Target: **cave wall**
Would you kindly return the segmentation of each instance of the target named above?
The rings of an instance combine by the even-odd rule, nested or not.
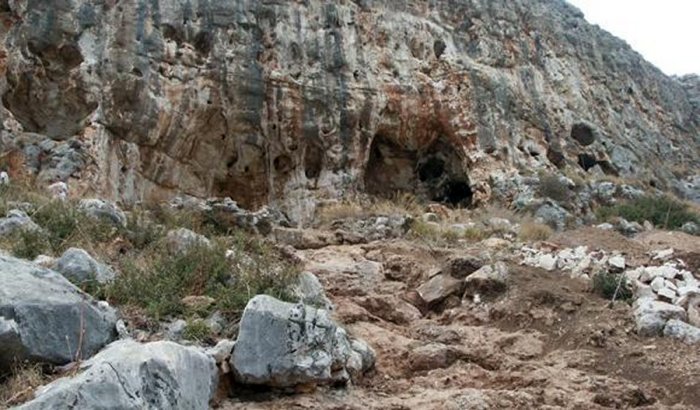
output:
[[[682,148],[699,144],[700,117],[690,91],[698,87],[665,76],[620,40],[585,22],[580,11],[559,0],[320,1],[188,0],[12,0],[0,13],[3,24],[0,36],[0,84],[3,130],[15,133],[38,133],[55,140],[78,138],[89,148],[93,164],[82,178],[104,195],[129,203],[165,199],[176,194],[230,196],[248,208],[275,202],[296,219],[309,215],[314,206],[308,198],[335,198],[354,190],[375,189],[367,184],[367,172],[373,172],[372,152],[382,143],[422,157],[432,147],[439,145],[468,185],[474,204],[489,198],[489,176],[502,171],[577,166],[583,157],[606,165],[607,172],[623,176],[645,175],[663,181],[674,178],[674,166],[698,169],[699,152]],[[408,161],[415,168],[396,170],[415,176],[417,163]]]

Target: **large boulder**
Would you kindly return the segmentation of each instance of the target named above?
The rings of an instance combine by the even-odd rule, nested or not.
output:
[[[110,267],[98,262],[93,258],[85,250],[78,248],[68,248],[54,264],[53,269],[60,273],[72,282],[78,284],[89,282],[96,282],[102,284],[112,281],[115,277],[115,273]]]
[[[675,319],[671,319],[666,324],[663,330],[663,334],[668,337],[672,337],[680,340],[688,344],[693,344],[700,343],[700,328],[696,327],[684,322]]]
[[[91,359],[81,365],[83,372],[74,377],[62,378],[44,387],[37,392],[35,399],[18,408],[27,410],[82,409],[111,408],[109,409],[210,409],[209,404],[216,390],[218,379],[216,364],[213,358],[196,348],[182,346],[175,343],[162,341],[145,344],[141,344],[131,340],[122,340],[112,344]]]
[[[98,303],[81,291],[58,273],[41,267],[33,263],[7,256],[0,255],[0,373],[8,370],[15,361],[22,360],[63,364],[73,361],[76,357],[85,358],[91,357],[101,348],[116,337],[115,326],[117,319],[115,311],[104,303]]]
[[[669,303],[658,301],[648,297],[640,298],[635,301],[633,314],[636,322],[637,333],[642,336],[656,336],[661,335],[667,322],[672,319],[685,321],[687,316],[685,310],[681,307]]]
[[[241,321],[239,334],[230,363],[237,381],[245,384],[264,385],[275,387],[288,387],[300,385],[330,384],[355,380],[374,365],[374,353],[363,341],[351,339],[344,330],[332,321],[327,311],[299,304],[286,303],[266,295],[259,295],[250,300],[244,311]]]

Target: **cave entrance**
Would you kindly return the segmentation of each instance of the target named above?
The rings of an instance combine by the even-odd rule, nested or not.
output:
[[[365,174],[365,189],[369,194],[387,198],[397,192],[409,192],[424,200],[439,202],[453,206],[461,206],[465,207],[471,205],[473,193],[471,189],[468,177],[463,168],[462,162],[453,147],[441,140],[433,144],[427,150],[414,150],[406,148],[381,135],[377,135],[372,144]]]

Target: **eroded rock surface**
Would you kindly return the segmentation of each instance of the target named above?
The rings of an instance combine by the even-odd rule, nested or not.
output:
[[[170,0],[114,2],[15,0],[0,8],[0,89],[4,146],[36,134],[53,141],[14,147],[39,169],[55,169],[44,176],[49,181],[82,175],[79,184],[128,203],[163,199],[177,194],[229,196],[248,209],[277,202],[293,221],[305,220],[314,212],[314,197],[336,198],[357,188],[381,196],[399,189],[450,204],[477,203],[491,197],[490,177],[494,172],[568,166],[588,172],[640,178],[655,186],[672,186],[694,198],[698,191],[697,176],[675,177],[670,170],[682,163],[689,173],[698,166],[699,151],[683,148],[698,142],[698,77],[671,78],[664,75],[622,41],[586,22],[580,11],[561,0],[419,1],[260,2],[251,0],[174,2]]]

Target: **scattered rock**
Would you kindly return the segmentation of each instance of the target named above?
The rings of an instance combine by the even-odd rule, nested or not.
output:
[[[626,266],[626,261],[624,257],[625,256],[617,255],[609,258],[607,262],[610,267],[613,271],[620,272],[624,270]]]
[[[185,330],[187,326],[187,322],[182,319],[178,319],[166,325],[166,330],[165,334],[167,339],[173,341],[178,341],[182,339]]]
[[[442,273],[432,277],[416,289],[421,298],[428,306],[439,302],[451,295],[460,293],[462,289],[464,282],[463,280],[457,279],[448,274]]]
[[[681,231],[691,235],[700,235],[700,227],[697,223],[690,221],[688,221],[682,225],[680,229]]]
[[[292,287],[291,291],[301,303],[323,309],[331,311],[335,308],[332,303],[326,296],[324,289],[319,280],[313,273],[304,270],[298,277],[296,282]]]
[[[185,228],[181,228],[169,231],[166,235],[166,245],[169,252],[174,255],[186,253],[200,247],[211,247],[212,245],[208,238]]]
[[[96,282],[100,284],[104,284],[113,280],[116,275],[112,269],[105,265],[96,261],[85,250],[78,248],[70,248],[64,252],[60,258],[54,262],[53,269],[61,274],[72,282],[79,285],[90,282]]]
[[[127,219],[126,215],[117,205],[112,202],[100,199],[96,199],[84,199],[79,202],[78,209],[88,216],[111,223],[117,226],[125,227],[127,223]]]
[[[422,371],[431,370],[449,367],[463,355],[456,347],[439,343],[430,343],[430,344],[419,347],[410,352],[409,361],[409,365],[412,371]]]
[[[104,303],[97,303],[88,295],[81,291],[58,273],[19,259],[0,255],[0,317],[5,322],[0,333],[0,371],[8,370],[9,366],[17,361],[27,360],[57,364],[64,364],[75,360],[76,356],[87,358],[95,354],[98,350],[116,337],[115,326],[117,319],[115,311]]]
[[[8,211],[5,218],[0,218],[0,237],[4,236],[8,236],[18,231],[33,231],[37,232],[42,230],[25,212],[17,209],[12,210]]]
[[[466,288],[465,295],[472,296],[477,294],[484,295],[492,295],[500,293],[506,290],[506,284],[508,277],[508,268],[506,264],[502,262],[498,262],[492,265],[487,265],[482,267],[478,270],[470,275],[465,280]]]
[[[633,314],[635,318],[637,333],[642,336],[657,336],[661,334],[667,321],[671,319],[675,319],[683,321],[686,319],[687,315],[683,308],[672,304],[660,301],[656,301],[650,298],[640,298],[635,301]]]
[[[4,171],[1,171],[0,174],[0,185],[9,185],[10,181],[10,179],[8,173]]]
[[[697,327],[676,319],[670,319],[666,324],[663,331],[664,336],[676,338],[688,344],[700,343],[700,328]]]
[[[211,400],[216,390],[218,377],[215,360],[198,349],[164,341],[142,344],[129,340],[123,340],[114,343],[91,359],[81,364],[82,373],[74,377],[68,377],[57,380],[39,390],[35,399],[18,408],[26,410],[69,408],[88,409],[92,408],[151,409],[209,409]]]
[[[193,310],[199,311],[204,310],[208,308],[217,301],[213,298],[205,295],[190,295],[185,297],[180,301],[185,306]]]
[[[358,340],[353,341],[347,336],[346,332],[332,321],[326,311],[316,309],[300,304],[285,303],[266,295],[258,295],[249,301],[242,316],[238,338],[231,360],[231,364],[237,381],[245,384],[265,385],[273,387],[287,387],[312,384],[328,384],[348,381],[359,377],[374,365],[374,355],[364,343]]]
[[[534,215],[537,220],[559,230],[563,229],[571,216],[568,211],[555,202],[548,200],[538,208]]]
[[[47,186],[47,190],[53,199],[57,199],[63,201],[65,201],[68,197],[68,185],[64,182],[60,181]]]
[[[615,222],[615,229],[622,234],[626,236],[632,236],[641,232],[645,230],[642,225],[637,222],[630,222],[623,218],[617,218]]]

